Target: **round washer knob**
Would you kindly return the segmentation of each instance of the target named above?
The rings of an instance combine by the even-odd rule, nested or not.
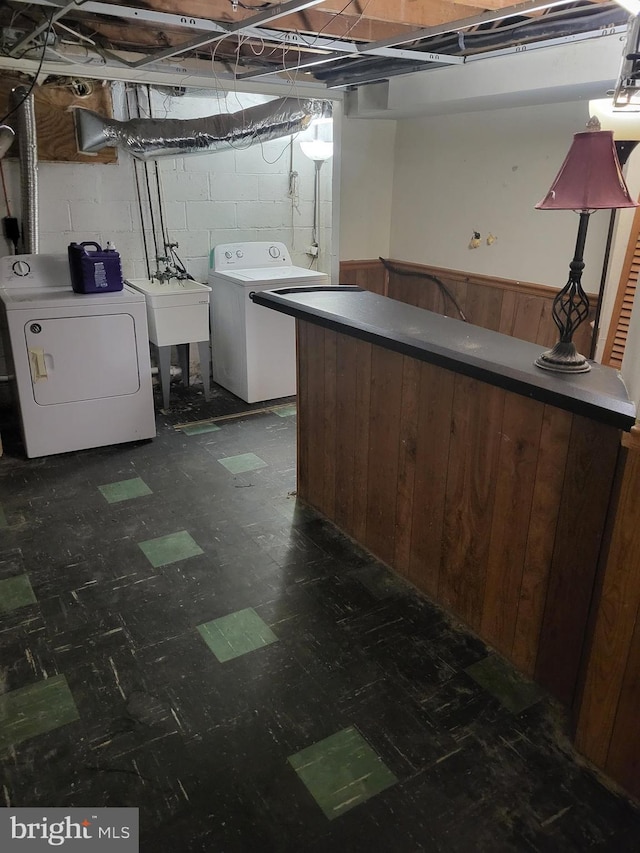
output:
[[[232,252],[226,250],[224,254],[226,259],[231,259],[233,256]]]
[[[271,246],[269,249],[269,253],[272,258],[278,258],[280,255],[280,250],[275,246]]]
[[[236,256],[239,258],[243,258],[244,256],[244,252],[240,250],[237,250],[236,252]]]
[[[27,276],[30,273],[31,269],[30,265],[25,261],[16,261],[12,266],[13,273],[21,277]]]

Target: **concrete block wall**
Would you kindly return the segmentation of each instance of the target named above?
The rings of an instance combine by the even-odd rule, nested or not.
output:
[[[303,155],[298,142],[313,132],[307,131],[295,139],[288,137],[262,144],[188,157],[157,160],[166,229],[170,240],[179,244],[178,253],[196,280],[207,281],[210,249],[218,243],[255,240],[282,241],[291,249],[293,264],[308,267],[313,260],[306,252],[312,241],[314,164]],[[64,253],[71,241],[96,240],[103,245],[110,240],[120,252],[125,277],[147,278],[141,215],[146,225],[147,242],[152,259],[156,253],[150,222],[145,176],[147,171],[158,232],[156,163],[135,163],[131,156],[119,151],[117,164],[76,164],[41,162],[39,166],[39,199],[40,253]],[[257,96],[233,96],[233,102],[219,97],[173,97],[152,93],[153,117],[180,117],[211,115],[227,108],[232,111],[268,99]],[[328,272],[331,264],[331,160],[321,169],[321,207],[320,254],[313,267]],[[12,214],[20,216],[19,170],[17,160],[5,159],[3,163]],[[114,85],[114,114],[124,116],[124,90],[119,84]],[[295,200],[289,196],[291,171],[297,172]],[[0,236],[0,254],[10,254],[11,247]],[[143,199],[140,206],[136,191],[136,171]],[[0,350],[0,376],[8,371]],[[164,254],[161,238],[157,253]],[[4,391],[0,384],[0,403]]]

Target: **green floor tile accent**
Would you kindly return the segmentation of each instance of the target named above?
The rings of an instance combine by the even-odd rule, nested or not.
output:
[[[138,543],[143,552],[154,568],[163,566],[205,553],[193,539],[187,531],[180,531],[175,533]]]
[[[486,658],[468,667],[465,671],[479,684],[498,699],[505,708],[515,714],[519,713],[530,707],[540,700],[543,694],[536,684],[523,679],[511,665],[496,655],[491,655]]]
[[[0,613],[6,613],[27,605],[37,602],[27,574],[17,575],[0,581]]]
[[[108,503],[113,503],[153,494],[152,491],[141,478],[137,477],[126,480],[103,485],[98,487]]]
[[[263,461],[260,457],[253,453],[247,453],[238,455],[217,460],[233,474],[239,474],[267,467],[267,463]]]
[[[275,414],[282,418],[289,417],[296,415],[297,411],[296,405],[292,404],[293,405],[283,406],[273,410]]]
[[[77,720],[79,716],[74,700],[64,675],[57,675],[43,681],[0,695],[0,752],[25,741]]]
[[[289,757],[289,762],[321,808],[327,818],[333,819],[395,784],[398,780],[360,734],[355,727],[349,727]]]
[[[278,638],[269,627],[251,607],[227,615],[198,626],[198,630],[205,642],[221,663],[225,662],[275,642]]]
[[[221,429],[218,425],[214,424],[195,424],[197,425],[181,427],[181,430],[184,434],[189,435],[197,435],[217,431]]]
[[[0,503],[0,529],[5,529],[9,527],[4,510],[2,505]]]

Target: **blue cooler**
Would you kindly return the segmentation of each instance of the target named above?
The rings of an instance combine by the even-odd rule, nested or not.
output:
[[[80,243],[71,243],[68,247],[68,253],[72,286],[74,292],[85,294],[123,291],[123,277],[120,257],[118,252],[114,249],[108,248],[104,251],[97,242],[84,242]],[[88,251],[87,247],[93,247],[94,251]]]

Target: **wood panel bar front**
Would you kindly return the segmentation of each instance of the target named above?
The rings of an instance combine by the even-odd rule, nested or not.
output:
[[[256,293],[253,301],[297,318],[298,335],[298,495],[474,631],[526,675],[538,681],[567,707],[577,747],[610,777],[640,799],[640,738],[636,725],[640,708],[640,429],[634,425],[637,412],[616,370],[593,363],[589,373],[572,376],[550,374],[534,366],[542,347],[351,286],[288,289]],[[517,331],[520,324],[543,329],[548,302],[537,293],[513,294],[504,286],[500,296],[485,294],[473,309],[488,324]],[[426,301],[426,291],[417,289],[415,297]]]
[[[524,672],[534,676],[567,706],[573,701],[620,440],[620,430],[491,384],[298,319],[300,451],[298,455],[298,495],[469,626]]]
[[[625,435],[625,445],[618,469],[618,487],[610,509],[611,541],[600,566],[601,589],[593,607],[594,626],[584,664],[584,684],[577,709],[576,747],[636,798],[640,799],[640,736],[638,732],[638,718],[640,714],[640,524],[640,441],[635,437]]]

